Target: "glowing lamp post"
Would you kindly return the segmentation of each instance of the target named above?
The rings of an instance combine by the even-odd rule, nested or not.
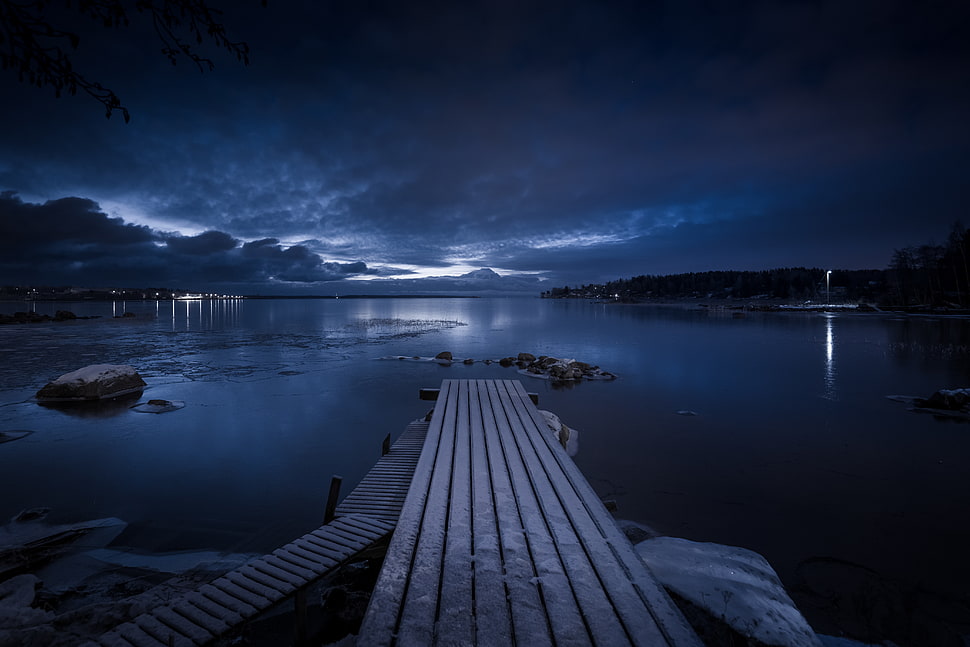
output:
[[[832,272],[831,270],[826,272],[826,303],[829,304],[830,302],[830,276]]]

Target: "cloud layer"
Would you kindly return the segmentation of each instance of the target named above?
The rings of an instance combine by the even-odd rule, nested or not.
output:
[[[492,267],[504,275],[540,277],[556,284],[602,281],[636,274],[784,266],[883,267],[896,247],[944,237],[951,223],[965,216],[968,199],[970,86],[966,83],[968,10],[963,2],[942,2],[930,9],[893,1],[734,3],[722,10],[692,3],[369,3],[346,2],[227,7],[227,25],[254,48],[248,69],[217,57],[217,70],[204,76],[182,66],[172,68],[132,33],[82,41],[83,62],[123,97],[133,114],[132,124],[104,120],[96,104],[79,97],[58,100],[2,75],[4,135],[0,140],[0,187],[23,196],[18,206],[5,197],[3,219],[76,212],[80,234],[63,219],[53,241],[23,232],[23,252],[108,275],[121,258],[143,257],[137,277],[199,282],[289,285],[364,279],[410,281]],[[25,260],[4,271],[3,280],[33,280]]]

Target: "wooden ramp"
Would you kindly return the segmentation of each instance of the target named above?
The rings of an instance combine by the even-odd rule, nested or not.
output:
[[[422,454],[361,629],[357,645],[528,645],[600,645],[701,646],[701,642],[634,550],[580,472],[549,432],[520,382],[492,380],[444,380]]]
[[[428,421],[418,420],[409,424],[386,456],[382,457],[358,485],[336,508],[336,515],[362,514],[396,523],[412,480],[416,465],[420,457],[429,425]]]
[[[337,507],[337,519],[275,551],[219,578],[167,606],[157,608],[117,627],[100,637],[94,645],[109,647],[186,647],[207,644],[289,597],[300,594],[308,586],[392,531],[399,515],[428,429],[428,422],[416,421],[409,425],[386,455],[382,457],[360,483]]]

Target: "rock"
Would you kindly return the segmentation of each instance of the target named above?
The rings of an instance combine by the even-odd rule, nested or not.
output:
[[[709,543],[701,543],[670,537],[657,537],[637,544],[635,549],[661,583],[672,595],[704,644],[742,644],[754,647],[821,647],[819,640],[791,599],[771,566],[761,555],[746,549]]]
[[[518,354],[517,359],[519,361],[526,362],[530,363],[536,361],[536,357],[530,353],[522,352]]]
[[[162,399],[152,399],[145,403],[139,404],[131,407],[132,410],[145,413],[152,413],[159,414],[178,410],[185,407],[185,401],[170,401]]]
[[[499,364],[503,367],[507,367],[511,366],[515,363],[516,359],[512,357],[506,357],[499,360]]]
[[[98,364],[86,367],[66,374],[49,383],[36,393],[37,400],[48,401],[79,401],[107,399],[142,391],[147,384],[133,367],[125,365]]]
[[[474,359],[471,358],[467,358],[463,360],[463,364],[468,365],[474,364]]]
[[[42,520],[50,513],[51,509],[47,507],[40,507],[36,508],[28,509],[23,510],[11,519],[12,522],[19,523]]]
[[[927,399],[916,399],[915,403],[918,407],[956,411],[967,411],[970,406],[970,388],[962,388],[949,390],[944,389],[937,391]]]
[[[54,319],[56,321],[62,321],[78,319],[77,318],[76,314],[70,311],[62,310],[58,310],[55,312]]]
[[[633,544],[637,544],[651,538],[660,536],[658,532],[646,525],[633,521],[621,519],[616,519],[615,523],[618,527],[630,541]]]
[[[547,426],[552,433],[554,438],[566,451],[569,456],[575,456],[578,452],[579,438],[579,434],[578,430],[570,428],[563,423],[556,414],[546,410],[539,410]]]
[[[53,618],[53,613],[32,607],[37,589],[41,584],[41,580],[33,574],[20,574],[0,583],[0,626],[4,629],[10,629],[20,626],[27,626],[47,621]]]
[[[26,430],[7,430],[5,431],[0,431],[0,444],[20,439],[30,435],[34,431]]]
[[[454,357],[450,351],[443,351],[438,353],[435,357],[435,359],[451,361]]]

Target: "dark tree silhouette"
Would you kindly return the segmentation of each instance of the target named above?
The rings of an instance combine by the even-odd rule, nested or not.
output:
[[[76,16],[90,18],[106,29],[128,28],[132,20],[150,20],[161,43],[161,53],[175,65],[181,56],[191,61],[202,71],[212,70],[214,62],[198,54],[195,48],[207,42],[226,50],[244,64],[249,64],[249,47],[245,42],[231,40],[221,22],[222,12],[202,0],[72,0],[0,0],[0,67],[18,74],[20,81],[40,87],[51,86],[58,97],[64,92],[75,95],[80,89],[104,105],[106,117],[110,118],[115,110],[121,112],[126,123],[130,121],[129,111],[114,92],[100,83],[88,79],[73,67],[70,54],[79,48],[80,40],[78,34],[61,28],[48,20],[49,10],[54,4]],[[261,0],[264,7],[268,0]]]

